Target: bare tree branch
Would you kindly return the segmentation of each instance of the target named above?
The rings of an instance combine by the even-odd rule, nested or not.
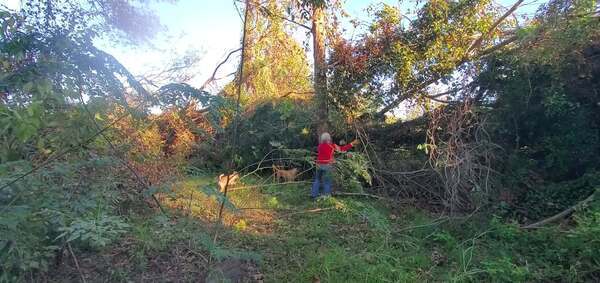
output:
[[[447,91],[440,93],[428,95],[424,95],[424,97],[429,98],[431,99],[440,97],[446,95],[450,94],[455,93],[468,87],[474,84],[473,83],[473,82],[467,84],[457,88],[451,89]]]
[[[525,1],[523,0],[518,0],[515,4],[500,17],[494,22],[490,28],[487,33],[481,35],[478,39],[474,41],[468,49],[467,53],[468,55],[471,51],[480,47],[483,40],[490,37],[498,26],[509,16],[514,13],[514,11]]]
[[[190,80],[192,76],[188,74],[183,74],[179,73],[194,66],[199,60],[195,58],[195,60],[186,61],[182,62],[177,62],[172,65],[166,69],[159,71],[155,73],[148,73],[141,76],[137,78],[138,81],[145,82],[150,85],[159,89],[159,85],[165,82],[170,81],[174,81],[185,82]]]
[[[515,42],[518,38],[516,35],[514,35],[495,45],[491,47],[480,52],[477,57],[480,58],[484,57],[506,46],[511,43]]]
[[[593,201],[595,195],[598,190],[597,190],[588,197],[582,201],[571,207],[555,215],[537,222],[521,227],[524,229],[529,229],[538,228],[545,225],[561,219],[568,216],[569,215],[579,208],[584,206],[588,203],[592,201]]]
[[[224,60],[217,65],[212,74],[211,77],[208,78],[201,87],[200,90],[204,90],[208,85],[217,79],[215,78],[216,74],[221,66],[225,64],[233,54],[242,50],[241,46],[240,48],[234,50],[228,53],[228,54]],[[235,73],[236,72],[232,73],[235,74]]]
[[[301,95],[308,94],[313,94],[316,92],[312,91],[298,92],[294,91],[290,91],[284,94],[285,95],[280,96],[280,98],[284,98],[289,96],[293,94],[297,94]]]

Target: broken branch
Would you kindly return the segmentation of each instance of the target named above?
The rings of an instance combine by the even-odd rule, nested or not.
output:
[[[568,216],[577,210],[593,200],[595,195],[599,190],[598,188],[597,190],[585,199],[573,206],[555,215],[534,223],[521,227],[524,229],[532,229],[541,227],[545,225],[556,221],[564,218]]]

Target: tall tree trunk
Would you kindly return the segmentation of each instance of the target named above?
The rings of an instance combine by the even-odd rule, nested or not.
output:
[[[239,75],[239,81],[237,82],[236,103],[236,108],[235,115],[233,119],[233,132],[230,140],[232,153],[229,161],[227,165],[229,173],[230,172],[235,168],[235,155],[238,149],[239,139],[238,129],[239,123],[240,103],[240,99],[244,85],[243,79],[245,74],[245,64],[248,48],[247,44],[248,36],[248,29],[251,13],[251,0],[246,0],[242,37],[241,44],[241,53]],[[222,219],[225,201],[227,201],[227,195],[230,184],[230,173],[227,176],[225,186],[223,190],[223,198],[221,201],[218,214],[218,223],[222,225]],[[215,233],[214,242],[217,240],[218,233]]]
[[[252,70],[251,63],[254,60],[253,53],[258,36],[257,35],[258,14],[259,0],[246,0],[245,6],[244,23],[243,31],[244,35],[243,46],[244,46],[242,55],[244,64],[246,64],[243,76],[241,77],[242,85],[245,91],[250,94],[255,93],[254,78],[255,74],[255,70]]]
[[[312,11],[312,26],[313,46],[314,50],[313,54],[314,58],[314,87],[317,104],[317,117],[319,125],[317,130],[319,135],[328,130],[328,126],[327,87],[326,71],[327,71],[325,47],[325,5],[320,5],[314,4]]]

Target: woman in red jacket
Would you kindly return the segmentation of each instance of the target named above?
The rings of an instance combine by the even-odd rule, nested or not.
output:
[[[330,134],[325,132],[320,136],[318,149],[318,153],[316,161],[316,170],[315,177],[311,192],[311,198],[316,199],[319,195],[321,179],[324,187],[323,195],[327,196],[331,195],[331,188],[332,178],[331,173],[334,161],[334,155],[335,151],[339,151],[344,152],[348,150],[358,143],[357,139],[353,141],[350,144],[342,146],[337,145],[331,142],[331,138]]]

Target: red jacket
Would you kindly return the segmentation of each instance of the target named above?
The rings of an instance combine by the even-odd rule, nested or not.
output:
[[[335,150],[341,151],[344,152],[348,150],[354,146],[352,144],[348,144],[343,146],[339,146],[335,144],[329,143],[321,143],[318,147],[318,152],[317,161],[316,159],[317,164],[323,165],[330,164],[334,162],[334,154]]]

